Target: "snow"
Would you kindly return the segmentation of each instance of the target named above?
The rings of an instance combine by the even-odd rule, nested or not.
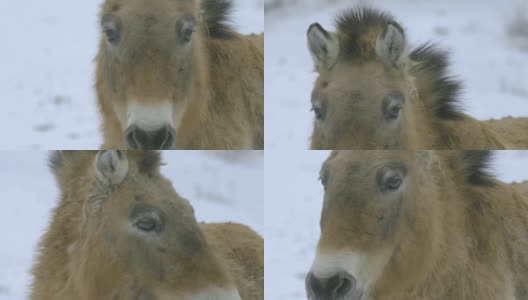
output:
[[[100,118],[97,110],[94,90],[95,66],[93,60],[97,51],[98,37],[98,9],[103,1],[35,0],[23,1],[0,1],[0,35],[2,39],[0,50],[0,64],[2,68],[0,75],[0,90],[2,94],[2,109],[0,109],[0,125],[4,138],[0,143],[0,149],[52,150],[57,149],[98,149],[103,141],[99,130]],[[264,28],[263,0],[235,0],[234,26],[242,33],[262,32]]]
[[[313,113],[311,111],[310,96],[316,76],[306,44],[306,30],[311,23],[318,22],[328,30],[334,30],[333,19],[340,12],[359,3],[363,3],[391,12],[404,27],[411,45],[417,45],[432,40],[451,52],[452,73],[464,82],[463,102],[467,113],[479,119],[496,118],[507,116],[528,116],[528,35],[522,24],[528,22],[528,3],[523,0],[499,1],[458,1],[454,0],[436,1],[398,0],[342,1],[302,0],[303,5],[288,5],[288,1],[280,9],[267,11],[265,28],[266,34],[265,86],[266,104],[265,118],[266,134],[266,149],[307,149],[312,128]],[[510,29],[517,16],[519,20],[516,30]],[[266,4],[270,5],[276,0],[271,0]],[[518,40],[524,40],[524,46]]]
[[[50,213],[59,200],[59,193],[52,175],[47,166],[47,151],[2,151],[0,158],[0,182],[3,182],[0,206],[3,215],[0,219],[0,227],[6,229],[0,249],[0,300],[19,300],[27,298],[31,277],[29,272],[33,262],[37,244],[40,237],[45,231],[50,220]],[[263,151],[239,151],[233,152],[213,151],[209,152],[189,151],[171,151],[163,153],[164,162],[168,165],[162,167],[162,173],[171,180],[176,191],[192,203],[198,221],[215,222],[225,222],[230,221],[246,224],[263,235],[264,230],[263,200],[264,162]]]

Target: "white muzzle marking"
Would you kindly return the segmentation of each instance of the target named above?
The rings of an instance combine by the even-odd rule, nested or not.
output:
[[[167,100],[157,104],[150,104],[146,105],[138,102],[137,100],[132,100],[128,106],[127,117],[127,127],[134,125],[145,131],[156,131],[164,126],[169,125],[175,128],[173,117],[173,106],[171,101]],[[179,111],[178,114],[182,114]]]
[[[345,252],[323,253],[319,252],[316,256],[315,260],[312,266],[311,271],[317,278],[327,278],[339,273],[343,272],[353,276],[355,278],[357,287],[362,288],[369,284],[369,277],[370,275],[367,266],[367,258],[365,255],[355,252]]]

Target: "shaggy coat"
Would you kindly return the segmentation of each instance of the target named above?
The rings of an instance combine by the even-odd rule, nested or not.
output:
[[[96,62],[96,87],[99,109],[102,115],[103,149],[157,150],[162,149],[264,149],[264,114],[263,83],[264,34],[241,35],[231,28],[229,17],[232,7],[231,0],[192,0],[172,1],[162,0],[142,1],[106,0],[102,6],[100,18],[102,32]]]
[[[461,82],[448,73],[448,54],[436,46],[428,43],[410,50],[404,29],[389,14],[369,8],[359,7],[345,11],[336,18],[336,32],[329,32],[316,22],[308,29],[308,46],[319,76],[316,81],[311,100],[315,117],[310,149],[379,149],[446,149],[465,150],[528,149],[528,118],[505,118],[501,120],[479,121],[463,113],[460,103]]]
[[[307,278],[307,292],[310,299],[380,300],[384,299],[399,300],[494,300],[498,299],[517,300],[528,299],[528,183],[506,184],[496,179],[489,171],[491,160],[490,154],[484,151],[407,151],[334,151],[321,168],[321,180],[325,188],[324,202],[321,220],[321,235],[314,264]]]
[[[263,299],[263,239],[246,226],[232,223],[216,224],[197,223],[190,203],[175,192],[170,182],[160,174],[160,154],[154,152],[86,151],[54,152],[50,159],[50,166],[57,180],[61,194],[59,203],[52,216],[50,224],[40,243],[37,258],[32,271],[33,279],[30,299],[39,300],[147,299],[152,300],[176,299],[191,300],[217,299],[224,300],[243,300]]]

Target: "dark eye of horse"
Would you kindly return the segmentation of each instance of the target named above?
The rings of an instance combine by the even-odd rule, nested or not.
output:
[[[394,177],[388,178],[385,182],[385,190],[392,191],[398,190],[402,183],[402,178],[399,176],[392,176]]]
[[[395,162],[379,170],[377,174],[377,181],[379,188],[382,193],[388,193],[398,191],[402,185],[407,172],[406,166],[399,162]]]
[[[399,118],[400,112],[402,108],[401,105],[394,105],[387,110],[386,115],[387,119],[391,120],[395,120]]]
[[[122,25],[121,21],[117,16],[111,15],[105,15],[102,19],[102,25],[103,31],[106,36],[108,42],[112,44],[115,44],[119,42]]]
[[[322,120],[324,116],[323,117],[323,112],[321,108],[317,107],[312,107],[311,111],[313,111],[316,118],[316,119],[321,120]]]
[[[159,227],[160,227],[158,223],[155,219],[151,218],[145,218],[138,220],[134,225],[139,229],[143,231],[148,232],[159,231]]]
[[[194,34],[194,29],[190,28],[186,28],[182,33],[182,36],[181,41],[184,43],[189,43],[192,37],[193,32]]]
[[[117,43],[119,37],[116,29],[108,28],[104,30],[106,36],[108,41],[113,44]]]
[[[398,119],[401,111],[405,102],[404,94],[398,91],[394,91],[385,96],[383,100],[383,114],[384,118],[388,121],[393,121]]]
[[[193,33],[195,32],[196,28],[196,24],[197,22],[195,17],[191,15],[186,15],[178,22],[176,27],[177,29],[178,36],[180,43],[185,44],[189,43],[191,41]]]

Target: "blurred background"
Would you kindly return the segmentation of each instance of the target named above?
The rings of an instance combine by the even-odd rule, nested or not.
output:
[[[265,300],[306,300],[305,285],[305,276],[311,267],[315,254],[316,247],[320,232],[319,225],[324,193],[322,185],[318,179],[321,166],[331,151],[284,151],[266,150],[265,173],[265,282],[266,286],[265,295]],[[501,180],[508,182],[528,180],[528,151],[497,151],[494,155],[494,160],[492,169]]]
[[[0,149],[45,149],[98,149],[103,141],[98,127],[100,123],[94,90],[95,67],[93,60],[96,54],[99,38],[98,13],[102,0],[88,1],[54,0],[28,0],[24,1],[0,1],[0,35],[2,39],[0,50],[0,65],[3,69],[0,73],[0,126],[3,137],[0,141]],[[264,28],[264,0],[233,0],[235,8],[232,22],[239,31],[245,33],[262,32]]]
[[[318,22],[328,30],[335,31],[333,21],[336,15],[345,9],[361,4],[367,5],[390,12],[405,29],[410,43],[415,46],[430,40],[436,42],[452,53],[452,73],[462,80],[465,88],[462,98],[467,113],[479,119],[498,118],[506,116],[528,116],[528,0],[447,0],[437,1],[401,0],[265,0],[265,57],[266,149],[308,149],[312,127],[313,115],[311,111],[310,96],[316,76],[307,47],[306,32],[311,23]]]
[[[59,202],[59,192],[54,178],[47,165],[48,151],[0,151],[0,210],[2,214],[0,221],[0,228],[6,229],[0,244],[0,300],[20,300],[27,299],[31,279],[30,271],[36,252],[37,243],[49,224],[51,211]],[[164,151],[161,158],[167,164],[162,167],[162,173],[171,180],[176,192],[189,200],[194,208],[198,221],[213,222],[237,222],[245,224],[263,235],[264,231],[264,190],[264,160],[262,151]]]

